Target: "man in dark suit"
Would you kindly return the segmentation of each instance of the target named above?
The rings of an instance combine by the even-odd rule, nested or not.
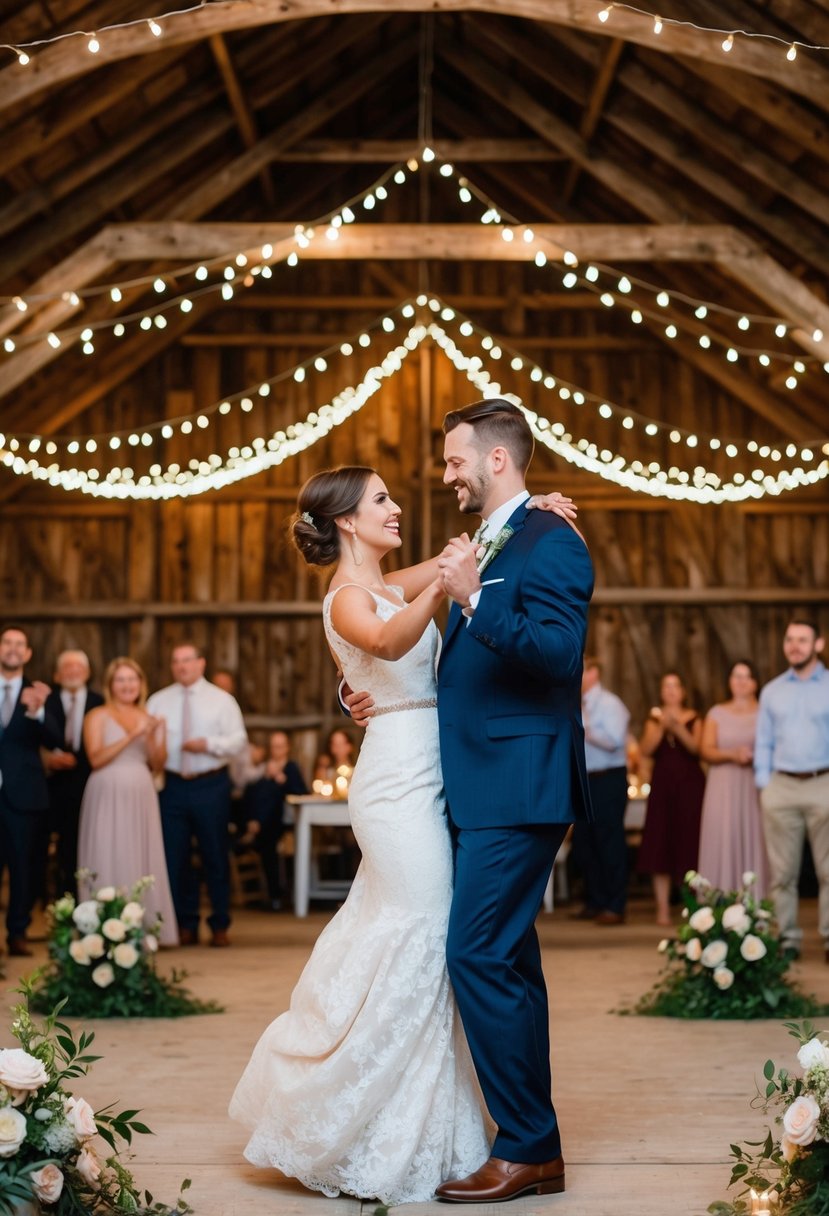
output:
[[[85,786],[91,770],[83,742],[83,721],[89,710],[103,704],[103,696],[88,687],[90,668],[88,657],[81,650],[68,650],[58,656],[55,673],[56,686],[49,695],[45,704],[44,745],[48,750],[46,761],[50,810],[50,829],[58,834],[58,895],[69,892],[76,896],[77,844],[80,808]]]
[[[487,1107],[499,1128],[490,1159],[471,1176],[442,1183],[437,1197],[460,1202],[492,1202],[530,1193],[554,1193],[565,1190],[559,1128],[551,1098],[547,996],[534,924],[556,854],[571,822],[591,816],[581,714],[582,657],[594,574],[582,536],[557,514],[527,509],[524,476],[532,454],[533,437],[522,411],[506,400],[490,399],[451,413],[445,418],[445,482],[456,491],[461,512],[482,515],[484,522],[473,544],[466,535],[450,542],[439,563],[452,605],[438,672],[438,706],[442,765],[455,847],[455,885],[447,939],[447,961],[460,1012]]]
[[[0,635],[0,872],[5,865],[9,873],[9,896],[6,919],[8,947],[11,955],[27,957],[32,953],[25,939],[34,898],[33,875],[38,838],[48,811],[48,792],[40,751],[44,736],[44,704],[50,688],[42,682],[31,683],[24,675],[24,668],[32,656],[26,631],[17,626],[7,626]]]

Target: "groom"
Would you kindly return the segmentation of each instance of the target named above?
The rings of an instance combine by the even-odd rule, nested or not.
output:
[[[551,1098],[547,996],[534,924],[556,854],[571,821],[590,817],[581,715],[582,658],[593,578],[591,562],[580,534],[558,515],[526,508],[525,474],[534,449],[531,431],[521,409],[503,399],[489,399],[449,413],[445,418],[444,483],[454,488],[461,512],[483,516],[483,525],[471,543],[466,536],[451,541],[439,562],[446,590],[453,600],[438,672],[438,708],[443,772],[456,853],[455,886],[447,940],[447,964],[486,1105],[498,1128],[490,1159],[471,1176],[442,1183],[437,1197],[458,1202],[493,1202],[529,1193],[558,1193],[565,1189],[559,1129]]]

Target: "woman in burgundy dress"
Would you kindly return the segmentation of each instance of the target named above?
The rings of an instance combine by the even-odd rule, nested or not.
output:
[[[705,777],[699,761],[702,732],[702,722],[697,713],[686,705],[686,690],[680,675],[669,671],[662,678],[660,688],[661,705],[651,709],[640,744],[643,756],[653,758],[653,769],[644,830],[638,858],[638,870],[652,875],[658,925],[671,926],[670,909],[671,883],[680,884],[688,870],[697,868],[702,804],[705,786]]]

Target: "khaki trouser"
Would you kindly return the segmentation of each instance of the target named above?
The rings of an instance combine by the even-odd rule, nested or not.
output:
[[[765,840],[771,874],[771,891],[781,938],[785,943],[799,948],[804,933],[798,924],[798,886],[804,838],[808,834],[819,885],[819,930],[825,946],[829,950],[829,773],[803,781],[775,772],[766,787],[760,792]]]

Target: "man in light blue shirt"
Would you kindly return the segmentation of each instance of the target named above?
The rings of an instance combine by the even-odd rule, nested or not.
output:
[[[575,919],[589,919],[603,925],[616,925],[624,922],[627,890],[627,848],[624,825],[628,789],[626,743],[630,715],[622,700],[601,685],[601,668],[597,658],[585,657],[582,684],[582,712],[585,734],[585,755],[595,823],[578,822],[574,826],[574,856],[583,873],[585,888],[585,906],[575,915]]]
[[[763,825],[771,875],[771,891],[782,941],[798,955],[803,933],[798,924],[798,885],[804,839],[807,832],[819,883],[819,927],[829,964],[829,673],[820,659],[825,644],[816,623],[803,619],[793,619],[787,627],[782,648],[790,668],[763,688],[760,698],[755,749],[755,773],[763,814]]]

